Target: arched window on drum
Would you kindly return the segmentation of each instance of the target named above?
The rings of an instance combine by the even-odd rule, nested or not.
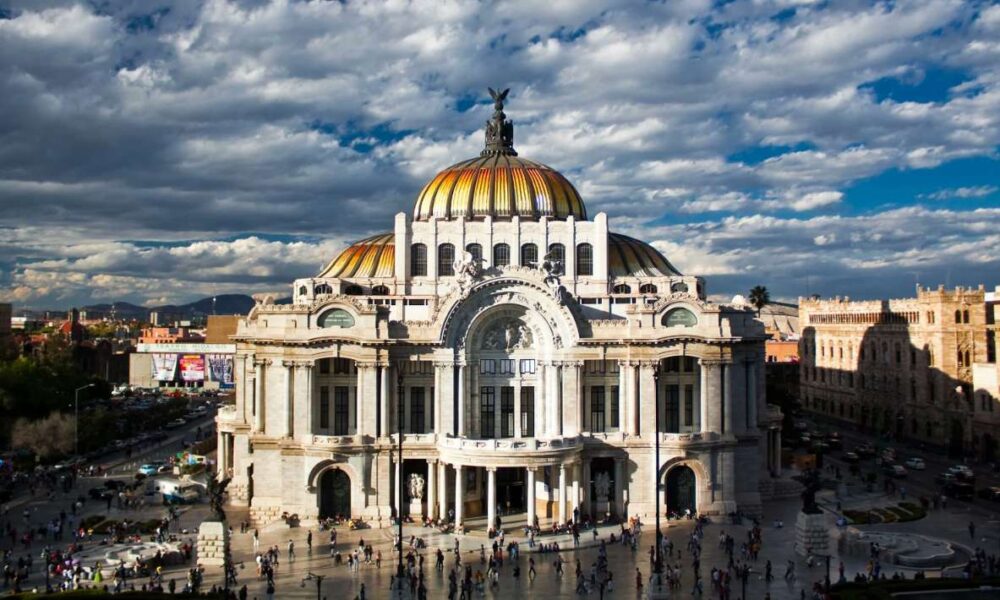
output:
[[[411,275],[415,277],[426,276],[427,274],[427,248],[425,244],[418,243],[411,246]]]
[[[576,253],[576,274],[579,276],[593,276],[593,248],[591,244],[585,243],[577,244]]]
[[[697,317],[693,312],[685,308],[679,307],[670,310],[663,316],[663,325],[667,327],[692,327],[697,325]]]
[[[455,246],[449,243],[438,245],[438,276],[454,276]]]

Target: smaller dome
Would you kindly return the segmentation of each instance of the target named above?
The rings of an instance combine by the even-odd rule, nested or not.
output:
[[[649,244],[622,234],[609,233],[608,255],[609,267],[609,276],[614,277],[624,277],[629,276],[652,277],[680,276],[681,274],[661,253]]]
[[[353,278],[372,278],[393,277],[395,268],[394,237],[393,233],[385,233],[366,238],[353,243],[343,251],[320,272],[319,277]]]

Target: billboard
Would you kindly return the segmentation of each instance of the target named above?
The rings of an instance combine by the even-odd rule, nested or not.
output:
[[[205,363],[204,356],[199,354],[187,354],[180,357],[180,371],[182,381],[187,382],[204,381],[205,377]]]
[[[153,354],[152,366],[153,374],[153,379],[157,381],[173,381],[176,373],[178,355],[174,354]]]
[[[233,356],[221,354],[210,354],[205,357],[209,367],[209,373],[211,380],[219,383],[221,388],[228,388],[232,387],[234,383],[233,378]]]

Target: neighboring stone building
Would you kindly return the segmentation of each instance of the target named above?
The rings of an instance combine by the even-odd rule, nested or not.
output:
[[[751,309],[708,303],[701,278],[681,275],[654,247],[609,230],[606,214],[589,215],[575,188],[552,168],[517,157],[512,145],[512,129],[498,100],[482,155],[443,170],[419,194],[412,215],[397,214],[392,232],[365,238],[344,250],[315,278],[294,281],[292,304],[275,304],[272,295],[262,295],[236,332],[236,404],[218,413],[220,470],[232,475],[231,500],[249,506],[252,517],[262,523],[287,511],[304,517],[351,515],[385,526],[393,513],[452,518],[464,526],[485,528],[499,509],[544,522],[582,516],[651,516],[657,505],[723,515],[739,509],[756,515],[777,465],[780,415],[764,403],[764,332]],[[403,429],[403,461],[395,453],[397,428]],[[659,465],[653,457],[657,429],[661,447]],[[656,480],[664,484],[658,501],[653,490]]]
[[[799,306],[803,332],[800,344],[800,395],[805,409],[859,425],[874,431],[918,440],[930,444],[947,444],[954,453],[977,452],[992,458],[995,452],[998,414],[995,394],[987,402],[974,384],[974,364],[996,364],[995,338],[994,316],[987,317],[987,295],[982,286],[977,289],[917,289],[917,298],[868,301],[801,299]]]

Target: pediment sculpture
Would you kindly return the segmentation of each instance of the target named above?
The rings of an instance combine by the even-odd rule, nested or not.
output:
[[[482,348],[489,350],[503,350],[507,351],[519,349],[531,348],[534,343],[532,331],[527,325],[512,319],[499,321],[487,330],[483,337]]]

